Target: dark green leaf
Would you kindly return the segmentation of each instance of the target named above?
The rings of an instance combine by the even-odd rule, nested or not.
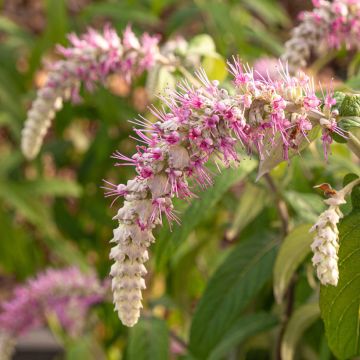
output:
[[[260,233],[235,247],[209,281],[205,292],[196,309],[191,327],[190,340],[190,349],[192,353],[200,359],[205,359],[218,344],[223,341],[225,335],[235,324],[242,311],[251,299],[262,287],[271,276],[272,268],[275,260],[277,241],[273,240],[269,232],[265,233]]]
[[[326,333],[329,345],[334,354],[340,359],[348,359],[352,357],[360,355],[360,299],[359,294],[360,282],[360,209],[357,208],[350,214],[344,218],[339,226],[340,237],[339,262],[338,260],[340,278],[337,287],[331,286],[321,286],[320,299],[320,304],[321,314],[324,321]]]
[[[353,95],[346,95],[343,101],[342,102],[340,109],[340,116],[345,117],[357,116],[356,117],[360,116],[360,95],[356,95],[352,94]]]
[[[226,354],[233,348],[248,338],[260,332],[266,331],[276,325],[278,321],[276,316],[271,314],[263,313],[259,313],[257,314],[253,314],[247,315],[240,317],[231,329],[224,335],[222,340],[209,355],[208,359],[211,360],[223,359]]]
[[[127,351],[127,360],[162,360],[169,359],[169,336],[166,324],[163,320],[155,318],[143,318],[130,330],[129,341]]]

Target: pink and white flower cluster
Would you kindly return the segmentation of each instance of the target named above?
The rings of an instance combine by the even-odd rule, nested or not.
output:
[[[102,33],[90,29],[83,35],[79,37],[73,33],[68,36],[71,46],[67,48],[58,45],[58,52],[64,58],[51,65],[46,83],[37,93],[37,97],[28,113],[28,117],[22,132],[22,150],[25,156],[30,159],[34,158],[39,151],[44,137],[57,111],[62,108],[64,101],[71,100],[76,103],[80,100],[79,91],[82,85],[89,91],[93,90],[98,83],[103,83],[110,74],[117,72],[123,75],[129,83],[134,76],[138,76],[153,66],[159,59],[159,37],[144,33],[140,38],[136,37],[130,27],[126,28],[121,39],[115,30],[106,25]]]
[[[14,338],[31,330],[46,325],[48,315],[55,315],[63,328],[71,337],[79,334],[85,324],[91,306],[102,301],[105,296],[107,288],[106,284],[102,284],[94,273],[82,273],[76,266],[59,270],[51,269],[39,274],[36,278],[27,281],[26,284],[16,287],[11,298],[1,304],[0,317],[0,332]]]
[[[281,59],[288,63],[291,70],[295,70],[306,67],[306,66],[313,52],[325,53],[328,49],[338,49],[344,46],[348,50],[359,50],[360,24],[360,2],[357,0],[336,0],[332,2],[325,0],[313,0],[314,8],[312,11],[308,11],[301,13],[300,17],[301,23],[293,29],[291,38],[285,43],[285,51]]]
[[[330,132],[338,131],[331,107],[334,102],[330,93],[323,103],[315,94],[311,80],[303,74],[292,78],[285,69],[281,73],[280,80],[261,78],[255,81],[253,71],[236,60],[228,66],[234,79],[235,91],[231,93],[220,87],[218,81],[210,81],[202,70],[197,73],[200,84],[196,86],[183,82],[178,88],[161,98],[164,107],[160,109],[152,108],[151,112],[158,121],[152,122],[143,118],[134,122],[139,128],[134,129],[141,143],[138,147],[135,155],[128,157],[117,152],[112,156],[120,162],[116,165],[130,165],[135,167],[137,176],[125,185],[107,183],[107,196],[124,197],[124,204],[115,217],[120,225],[114,231],[114,236],[112,240],[115,244],[110,255],[114,262],[111,271],[115,307],[123,323],[128,326],[134,326],[140,314],[142,296],[140,291],[145,288],[144,276],[146,272],[144,265],[148,258],[147,248],[154,240],[152,230],[157,225],[162,224],[164,215],[171,222],[179,222],[172,201],[174,197],[188,199],[195,196],[190,184],[198,184],[201,189],[213,185],[213,177],[206,165],[211,159],[218,165],[228,166],[238,162],[245,153],[258,153],[260,158],[265,161],[271,149],[279,146],[284,160],[288,159],[290,152],[297,153],[313,127],[319,125],[323,127],[323,140],[326,145],[331,142]]]

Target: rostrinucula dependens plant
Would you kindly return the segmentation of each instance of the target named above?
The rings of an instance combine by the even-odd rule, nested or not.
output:
[[[291,38],[285,44],[285,51],[282,57],[283,62],[288,62],[290,70],[295,71],[300,68],[306,67],[310,58],[313,53],[319,54],[323,54],[330,49],[339,49],[344,46],[348,50],[359,50],[360,24],[360,4],[358,0],[336,0],[332,2],[325,0],[313,0],[314,8],[312,11],[306,11],[301,14],[300,19],[300,24],[293,29]]]
[[[168,95],[161,98],[164,108],[160,109],[152,108],[151,112],[157,118],[157,122],[153,123],[143,118],[133,121],[139,128],[134,129],[141,143],[135,155],[128,157],[116,152],[113,157],[119,161],[117,165],[130,165],[135,167],[137,176],[125,185],[108,183],[106,196],[124,197],[125,201],[115,217],[119,224],[111,241],[115,243],[110,256],[114,261],[111,271],[115,307],[123,323],[128,326],[133,326],[139,318],[142,298],[141,292],[145,287],[143,276],[147,273],[143,263],[148,259],[147,249],[154,240],[152,232],[156,225],[162,224],[164,215],[171,222],[179,222],[172,203],[174,197],[185,199],[195,197],[191,186],[196,183],[201,189],[212,185],[212,175],[205,165],[211,160],[217,164],[218,168],[235,164],[247,153],[257,153],[261,161],[266,161],[270,150],[275,147],[280,149],[283,159],[288,160],[290,155],[300,151],[303,141],[309,141],[308,136],[313,127],[321,127],[323,132],[322,139],[325,149],[331,141],[331,134],[335,132],[342,134],[336,123],[336,114],[331,109],[334,102],[330,93],[323,99],[318,98],[314,92],[311,79],[301,72],[295,77],[290,76],[286,70],[281,71],[281,80],[274,80],[263,78],[255,80],[253,71],[236,60],[229,64],[229,70],[234,78],[235,92],[231,94],[219,85],[218,81],[210,81],[202,70],[197,73],[198,85],[193,85],[183,82],[176,91],[169,91]]]
[[[22,134],[21,148],[24,154],[28,159],[32,159],[38,154],[44,137],[57,111],[63,106],[63,102],[69,100],[77,103],[80,99],[79,91],[82,85],[89,91],[93,90],[97,84],[104,83],[110,74],[117,72],[123,75],[127,81],[131,82],[132,78],[138,76],[158,63],[167,63],[173,60],[171,56],[165,57],[161,55],[158,44],[160,38],[145,33],[138,39],[128,25],[121,38],[117,35],[116,31],[107,25],[101,33],[90,28],[86,33],[79,37],[74,34],[69,35],[69,40],[72,46],[67,48],[58,45],[58,53],[64,57],[51,65],[46,83],[37,93],[37,97],[29,111]]]
[[[55,315],[61,326],[69,336],[78,336],[83,329],[91,306],[104,300],[107,289],[106,283],[102,284],[94,273],[85,274],[75,267],[61,269],[49,269],[26,282],[26,284],[17,286],[13,292],[12,297],[1,304],[0,313],[0,352],[4,357],[6,352],[11,355],[10,349],[15,345],[16,336],[22,335],[35,328],[45,325],[49,316]]]

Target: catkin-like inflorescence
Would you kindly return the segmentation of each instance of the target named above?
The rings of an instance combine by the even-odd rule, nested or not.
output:
[[[71,100],[77,103],[80,99],[79,92],[82,83],[88,91],[92,91],[98,83],[104,82],[109,75],[115,72],[120,72],[129,83],[133,76],[138,76],[153,66],[159,58],[158,37],[149,35],[145,32],[140,39],[135,36],[130,27],[126,28],[121,39],[111,27],[106,26],[102,33],[89,29],[87,33],[79,37],[72,33],[69,38],[72,47],[65,48],[58,45],[58,51],[64,58],[51,65],[46,83],[38,92],[36,98],[30,110],[23,130],[21,147],[24,154],[28,159],[32,159],[38,154],[45,135],[57,111],[62,108],[64,101]]]
[[[142,145],[137,147],[137,153],[130,158],[117,152],[112,156],[121,162],[116,165],[131,165],[135,167],[138,176],[125,185],[106,182],[106,196],[124,197],[125,201],[115,218],[119,222],[119,226],[114,232],[115,247],[111,250],[111,257],[115,262],[111,271],[115,307],[123,324],[131,326],[136,323],[141,305],[141,291],[145,286],[143,278],[146,272],[143,263],[148,259],[147,248],[154,240],[151,232],[156,225],[162,224],[164,214],[170,222],[179,222],[172,203],[174,197],[184,199],[194,197],[189,180],[203,188],[213,185],[212,173],[205,167],[209,160],[214,160],[218,167],[222,164],[226,166],[239,162],[243,153],[256,151],[262,159],[266,159],[270,150],[280,144],[280,151],[284,159],[288,159],[290,150],[296,153],[314,125],[319,125],[321,118],[325,133],[337,131],[336,122],[330,109],[331,95],[325,102],[326,114],[320,112],[321,100],[316,97],[310,79],[303,74],[298,77],[291,77],[286,70],[280,71],[279,80],[266,79],[262,76],[259,80],[254,79],[253,70],[242,66],[236,59],[228,68],[234,77],[235,93],[231,94],[226,90],[220,87],[218,81],[210,81],[202,70],[197,73],[199,85],[194,86],[184,82],[175,90],[160,98],[163,104],[163,109],[151,108],[152,113],[158,119],[155,123],[143,118],[132,121],[140,128],[134,129]]]
[[[106,284],[102,284],[94,273],[85,274],[75,267],[58,270],[50,269],[43,273],[39,274],[36,278],[28,280],[26,284],[16,287],[11,298],[1,304],[0,319],[0,334],[2,330],[14,338],[31,330],[47,323],[47,315],[54,314],[66,332],[71,336],[76,336],[81,332],[85,324],[90,307],[95,304],[100,302],[104,299],[106,291]]]
[[[344,45],[348,50],[359,49],[360,23],[360,4],[358,0],[336,0],[332,2],[325,0],[313,0],[314,8],[312,11],[308,11],[301,13],[299,25],[293,29],[291,38],[285,44],[285,51],[282,57],[283,62],[288,62],[291,71],[295,71],[306,66],[310,58],[313,53],[318,54],[324,53],[330,49],[338,49]]]
[[[312,262],[315,268],[319,279],[323,285],[331,285],[336,286],[339,278],[338,261],[339,237],[339,232],[337,226],[339,219],[343,216],[337,206],[331,206],[320,215],[315,225],[310,230],[316,232],[311,248],[314,254],[312,258]]]
[[[356,179],[348,184],[342,189],[339,191],[335,191],[333,195],[328,199],[324,201],[329,207],[319,217],[317,221],[310,230],[310,232],[315,232],[314,240],[311,246],[313,253],[312,263],[316,269],[317,275],[320,281],[324,285],[330,285],[337,286],[339,279],[338,259],[339,243],[339,231],[337,225],[343,216],[339,206],[346,203],[345,198],[347,194],[351,193],[352,189],[360,183],[360,179]]]

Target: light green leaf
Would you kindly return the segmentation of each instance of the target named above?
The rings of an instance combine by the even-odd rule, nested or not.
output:
[[[169,359],[169,336],[167,327],[165,321],[157,318],[142,318],[130,331],[126,360],[162,360]]]
[[[231,240],[235,239],[242,230],[262,211],[269,201],[269,198],[266,190],[259,186],[254,185],[250,183],[247,183],[240,200],[237,208],[235,211],[235,215],[231,226],[226,235],[227,239],[231,241]],[[255,202],[254,199],[258,199]]]
[[[214,55],[208,55],[203,59],[202,64],[203,67],[210,80],[217,80],[221,82],[225,79],[228,73],[227,70],[227,66],[225,61],[222,56],[216,54]]]
[[[305,224],[297,227],[289,233],[289,234],[284,240],[278,252],[274,268],[274,294],[278,303],[281,303],[285,294],[292,276],[298,267],[304,260],[310,252],[310,246],[314,237],[309,232],[311,225]]]
[[[216,47],[213,39],[209,35],[205,34],[201,34],[196,36],[190,40],[188,50],[188,54],[194,54],[204,56],[210,55],[214,55],[216,52]]]
[[[352,95],[346,95],[343,101],[342,102],[340,109],[340,113],[339,115],[343,117],[356,116],[356,117],[360,116],[360,95],[350,94]]]
[[[347,131],[352,128],[357,127],[357,128],[360,127],[360,117],[358,116],[344,116],[346,117],[341,117],[339,122],[338,123],[339,126],[343,129]]]
[[[266,331],[276,325],[278,321],[274,315],[265,313],[260,313],[256,314],[245,315],[239,318],[232,328],[223,336],[223,340],[213,349],[208,358],[208,360],[214,360],[223,359],[226,354],[236,346],[248,338],[260,332]]]
[[[293,360],[297,345],[304,332],[316,319],[320,317],[320,311],[318,303],[310,303],[301,306],[293,313],[286,327],[281,346],[281,353],[282,359]]]
[[[206,359],[215,348],[219,344],[224,340],[224,335],[234,327],[243,310],[248,303],[270,278],[272,269],[275,259],[277,245],[277,241],[271,239],[271,235],[268,231],[266,234],[258,233],[251,238],[238,244],[220,266],[208,283],[207,287],[196,309],[191,327],[190,338],[190,350],[198,359]]]
[[[339,226],[339,232],[340,242],[338,266],[340,275],[337,287],[329,286],[321,286],[320,297],[320,305],[321,313],[324,323],[329,346],[333,353],[340,359],[348,359],[360,355],[360,292],[360,210],[358,207],[342,220]]]
[[[304,221],[314,223],[319,215],[325,208],[324,202],[319,195],[310,193],[302,193],[294,191],[289,190],[284,192],[283,195],[288,204],[296,211],[298,217]]]

